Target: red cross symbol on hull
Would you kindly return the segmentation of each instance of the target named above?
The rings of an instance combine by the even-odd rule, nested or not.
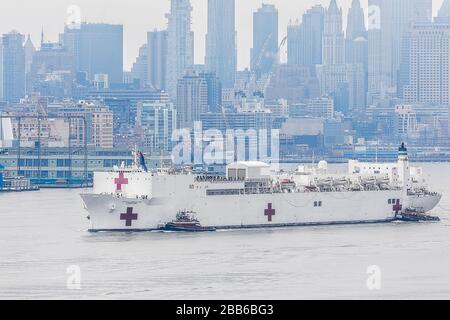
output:
[[[397,215],[402,212],[403,207],[400,203],[400,201],[401,200],[397,199],[396,202],[393,207],[393,212],[394,210]]]
[[[116,190],[118,191],[122,191],[122,185],[127,185],[128,183],[128,179],[126,178],[125,177],[123,172],[120,172],[119,175],[119,177],[114,180],[114,182],[116,185]]]
[[[268,209],[265,209],[264,214],[264,215],[268,217],[268,222],[272,222],[272,217],[275,216],[276,211],[272,207],[272,203],[269,203],[268,205]]]
[[[138,215],[137,213],[133,213],[133,209],[132,207],[128,207],[127,209],[127,213],[125,213],[121,214],[120,219],[121,220],[126,221],[126,225],[127,227],[131,227],[132,225],[132,221],[134,220],[138,220]]]

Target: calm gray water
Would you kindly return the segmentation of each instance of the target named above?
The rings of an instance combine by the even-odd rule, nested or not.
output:
[[[237,299],[335,299],[340,298],[359,299],[450,299],[450,164],[433,164],[423,165],[431,183],[444,197],[440,207],[434,211],[442,217],[441,223],[406,224],[402,223],[378,225],[314,227],[288,229],[220,232],[207,234],[141,233],[135,234],[90,234],[86,232],[88,225],[79,195],[80,190],[45,190],[34,193],[0,194],[0,298],[39,299]],[[367,267],[377,265],[381,273],[381,290],[369,290],[366,284],[368,278]],[[81,290],[70,290],[67,286],[69,266],[78,266],[81,273]]]

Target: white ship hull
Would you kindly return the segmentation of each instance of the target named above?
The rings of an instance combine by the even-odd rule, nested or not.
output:
[[[163,224],[173,221],[178,211],[188,209],[196,212],[196,217],[203,226],[221,229],[282,227],[291,226],[341,224],[372,223],[390,222],[395,220],[397,211],[388,199],[400,199],[400,203],[404,203],[402,196],[402,191],[391,191],[324,193],[269,194],[255,195],[225,196],[206,196],[195,201],[156,198],[148,200],[117,198],[107,195],[100,195],[86,194],[82,196],[90,215],[90,231],[133,231],[156,230]],[[126,219],[127,212],[130,219]]]
[[[427,187],[413,182],[419,180],[422,171],[409,165],[406,149],[403,144],[399,150],[399,160],[397,164],[389,164],[349,162],[349,171],[347,175],[326,173],[326,163],[319,163],[318,167],[310,171],[300,168],[294,173],[282,173],[272,174],[265,163],[257,162],[242,162],[229,165],[225,177],[213,177],[205,175],[194,175],[190,172],[177,172],[173,170],[149,173],[141,171],[137,167],[130,169],[123,168],[108,172],[94,173],[94,193],[81,195],[89,213],[90,231],[132,231],[157,230],[166,225],[178,222],[177,214],[186,211],[195,213],[195,219],[201,227],[218,229],[259,228],[316,225],[391,222],[406,212],[415,212],[425,214],[432,210],[441,200],[441,194],[429,191]]]

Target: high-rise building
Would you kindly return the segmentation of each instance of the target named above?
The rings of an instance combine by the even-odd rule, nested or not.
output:
[[[61,36],[61,43],[74,55],[76,64],[76,70],[80,72],[86,72],[88,79],[93,80],[96,74],[107,74],[111,83],[123,83],[123,25],[99,24],[83,23],[77,28],[66,27],[64,32]]]
[[[317,75],[320,82],[321,94],[324,96],[331,95],[338,89],[340,84],[347,81],[347,64],[340,64],[338,65],[323,65],[317,66]]]
[[[21,34],[14,31],[0,37],[0,100],[10,103],[17,102],[25,96],[25,59],[24,36]]]
[[[26,84],[26,93],[28,93],[32,91],[31,87],[30,89],[30,84],[27,80],[28,75],[31,70],[32,65],[33,61],[33,57],[36,51],[36,49],[31,39],[30,35],[28,35],[24,46],[25,54],[25,64]]]
[[[365,69],[363,64],[359,64],[347,64],[346,68],[348,88],[348,112],[353,115],[363,115],[365,110],[367,106],[367,73]]]
[[[314,117],[319,117],[323,118],[330,119],[334,117],[334,103],[333,99],[332,99],[324,97],[322,98],[312,99],[307,101],[304,105],[306,109],[305,115],[307,116]]]
[[[66,101],[62,103],[49,104],[47,108],[49,117],[60,117],[68,119],[70,123],[69,127],[71,144],[74,147],[83,147],[86,142],[89,147],[113,149],[113,112],[107,107],[94,101],[81,101],[77,103],[70,101]],[[84,135],[85,131],[87,136]]]
[[[166,73],[166,89],[171,99],[176,101],[177,95],[177,87],[178,79],[182,78],[187,68],[193,65],[194,61],[194,35],[191,29],[191,16],[192,8],[190,0],[171,0],[171,6],[170,13],[165,16],[168,18],[167,50]]]
[[[288,26],[288,38],[287,42],[288,50],[288,64],[295,65],[306,65],[312,67],[311,70],[314,71],[314,66],[317,65],[322,64],[322,54],[324,23],[325,10],[321,5],[316,5],[307,11],[303,16],[302,23],[292,24]]]
[[[228,130],[242,130],[244,131],[253,130],[258,133],[261,130],[267,130],[267,133],[270,133],[272,129],[273,115],[269,110],[261,110],[259,111],[228,112],[226,113],[205,113],[201,115],[202,126],[203,130],[219,130],[224,133]]]
[[[450,99],[450,24],[430,23],[428,24],[418,24],[413,27],[411,32],[410,39],[409,83],[404,89],[404,98],[406,102],[413,103],[427,103],[441,105],[450,105]]]
[[[222,108],[222,84],[220,80],[214,72],[199,72],[199,76],[204,78],[207,84],[208,96],[208,112],[221,112]]]
[[[138,104],[137,113],[137,124],[143,129],[144,151],[155,154],[159,154],[171,151],[172,143],[172,135],[176,128],[177,121],[176,112],[172,103],[161,101],[155,101],[153,102],[142,102]]]
[[[237,64],[236,34],[235,17],[235,0],[208,0],[208,32],[206,36],[206,57],[205,62],[208,70],[216,73],[222,82],[222,85],[227,88],[233,88]]]
[[[396,92],[399,72],[402,61],[402,41],[406,31],[413,23],[420,22],[427,22],[431,21],[432,9],[432,0],[369,0],[369,6],[372,10],[369,14],[368,47],[368,89],[370,98],[377,95],[383,96],[387,91]]]
[[[265,98],[266,102],[274,103],[282,99],[287,100],[289,104],[298,103],[307,99],[319,97],[321,95],[319,82],[315,76],[313,76],[309,66],[303,65],[294,65],[282,64],[276,68],[266,91]]]
[[[34,52],[31,66],[27,76],[27,93],[38,92],[42,95],[46,95],[61,98],[70,98],[72,95],[73,84],[75,77],[75,62],[73,54],[66,49],[59,43],[50,43],[42,43],[40,49]]]
[[[335,110],[348,114],[353,111],[362,110],[365,106],[365,85],[364,76],[365,78],[364,66],[360,64],[346,64],[345,49],[345,43],[342,22],[342,9],[339,9],[335,0],[331,0],[330,5],[325,15],[325,19],[323,41],[323,64],[317,67],[317,73],[321,86],[321,92],[323,96],[332,96],[334,100]],[[352,33],[354,28],[350,27]]]
[[[365,25],[365,16],[364,11],[361,7],[359,0],[353,0],[352,5],[348,12],[347,21],[346,39],[345,43],[346,63],[354,63],[354,60],[352,56],[353,52],[353,46],[354,40],[359,38],[363,38],[367,39],[367,31]]]
[[[148,81],[148,85],[152,88],[162,90],[166,90],[166,72],[167,68],[168,42],[168,34],[166,30],[160,31],[148,32],[147,37],[147,47],[148,51],[147,55],[148,61],[148,75],[147,77]]]
[[[147,86],[148,80],[148,45],[146,44],[142,46],[141,46],[139,50],[139,54],[134,63],[133,64],[131,71],[132,82],[139,81],[139,85],[141,89]]]
[[[363,114],[366,107],[367,101],[368,63],[368,49],[367,32],[365,24],[365,15],[359,0],[353,0],[352,5],[348,13],[347,28],[345,46],[345,53],[347,66],[348,96],[348,110],[354,114]]]
[[[31,39],[30,35],[28,35],[24,46],[25,54],[25,72],[27,73],[30,71],[34,53],[35,53],[36,49]]]
[[[450,1],[448,0],[444,0],[440,9],[439,9],[437,17],[435,17],[434,21],[438,23],[450,23]]]
[[[324,24],[322,62],[323,65],[339,65],[345,63],[345,45],[343,28],[342,19],[342,9],[339,9],[336,3],[336,0],[331,0],[329,7],[325,15]]]
[[[178,123],[180,128],[193,128],[194,122],[200,120],[200,115],[208,111],[208,84],[204,77],[195,72],[189,72],[178,81],[177,92],[177,102],[176,107],[178,118]]]
[[[251,66],[253,71],[257,72],[258,75],[266,74],[270,72],[274,64],[278,62],[278,11],[274,5],[263,4],[253,15],[253,47],[251,51]]]

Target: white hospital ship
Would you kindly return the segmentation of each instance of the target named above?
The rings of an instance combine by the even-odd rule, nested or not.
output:
[[[301,166],[294,172],[272,173],[268,164],[260,162],[239,162],[228,165],[224,176],[199,175],[188,169],[160,169],[149,172],[136,162],[132,168],[116,167],[111,172],[95,172],[93,193],[81,195],[89,213],[90,231],[144,231],[161,230],[168,226],[184,224],[179,228],[193,226],[193,230],[207,230],[282,227],[317,225],[391,222],[408,213],[418,213],[424,217],[441,201],[441,194],[429,190],[422,176],[422,169],[410,166],[406,149],[403,144],[399,149],[398,163],[364,163],[350,160],[347,174],[330,174],[325,161],[313,166]],[[192,221],[186,221],[188,214],[193,214]],[[177,221],[182,216],[184,221]]]

